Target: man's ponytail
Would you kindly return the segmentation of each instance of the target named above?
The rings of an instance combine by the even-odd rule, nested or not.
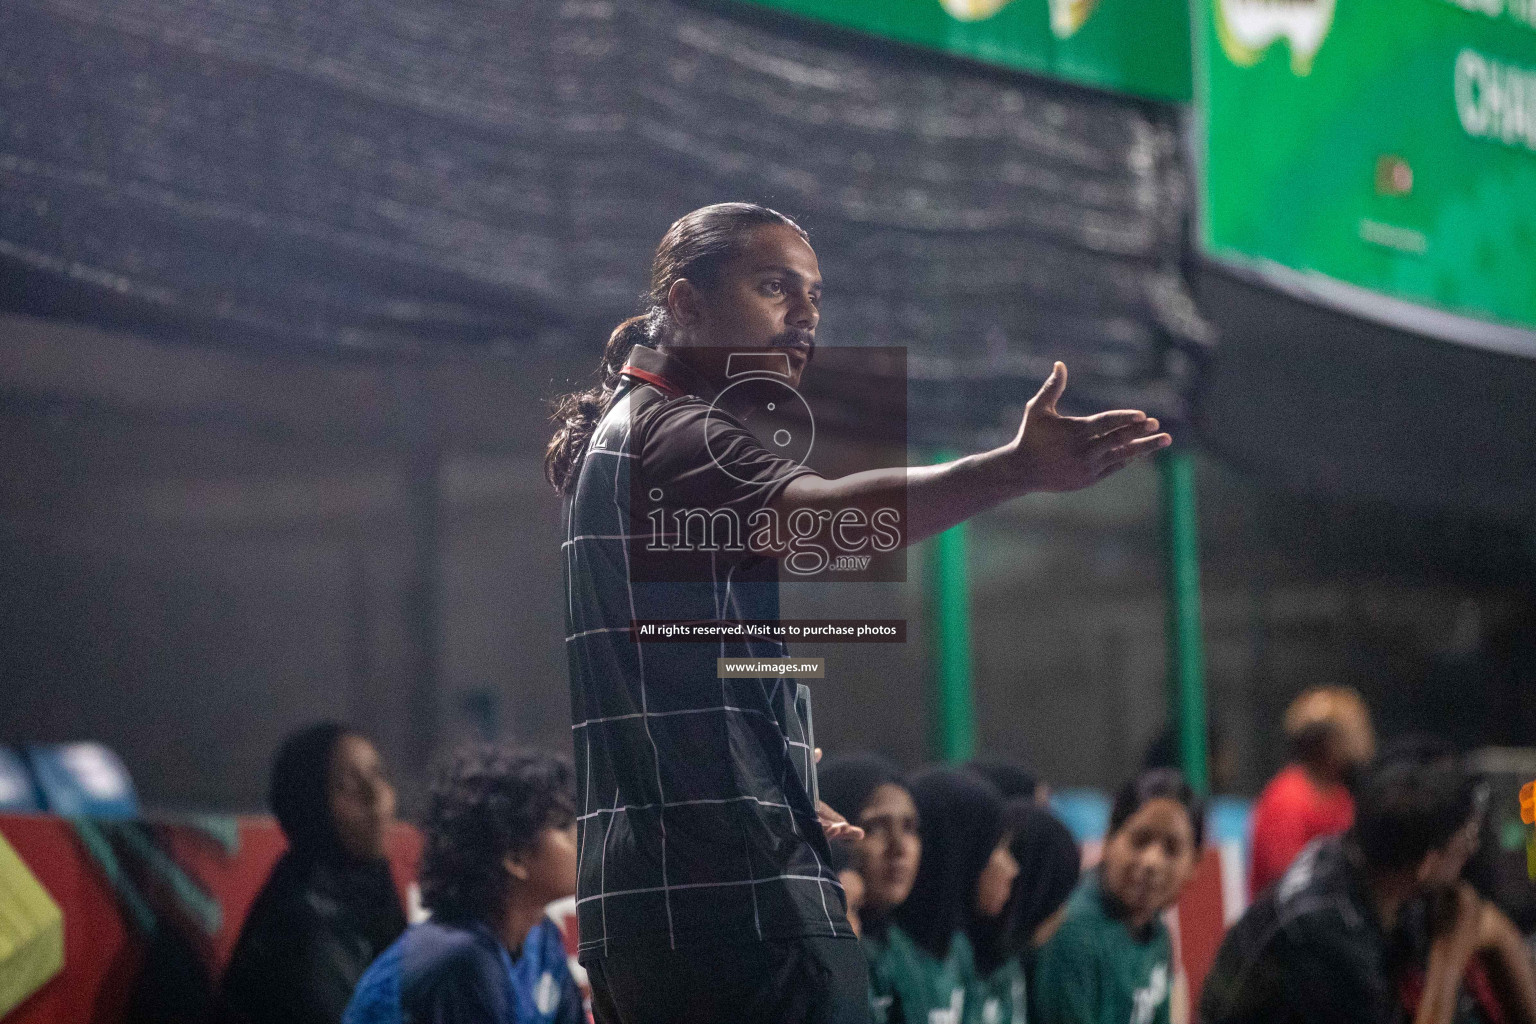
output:
[[[598,423],[616,394],[620,381],[620,373],[635,345],[647,341],[648,315],[638,315],[623,321],[612,332],[603,353],[599,369],[599,381],[595,387],[563,396],[554,402],[551,418],[557,428],[547,448],[544,463],[546,477],[558,493],[564,494],[574,476],[575,470]]]

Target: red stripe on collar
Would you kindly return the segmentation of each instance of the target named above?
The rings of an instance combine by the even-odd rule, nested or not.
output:
[[[663,376],[639,368],[632,365],[626,365],[621,372],[654,385],[677,396],[685,394],[684,390]]]

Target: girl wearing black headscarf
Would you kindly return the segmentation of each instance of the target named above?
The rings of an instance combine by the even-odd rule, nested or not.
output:
[[[923,855],[910,896],[895,912],[891,933],[892,971],[905,1021],[924,1024],[930,1011],[949,1012],[953,1021],[986,1019],[990,1024],[1007,1024],[1024,1019],[1014,1014],[1015,1000],[1022,1009],[1024,996],[1023,980],[1016,961],[1004,955],[1011,890],[1018,868],[1009,849],[1003,797],[989,782],[971,773],[947,767],[932,767],[916,773],[907,783],[918,812]],[[1008,999],[990,1007],[976,1007],[977,1000],[990,1001],[982,982],[1009,964],[1018,977],[1007,979]]]
[[[221,1019],[232,1024],[338,1024],[359,978],[373,960],[404,931],[406,922],[385,856],[384,839],[394,819],[395,793],[385,777],[377,752],[364,737],[336,723],[327,722],[305,728],[285,739],[272,765],[269,802],[289,845],[250,910],[224,979],[220,1003]]]
[[[996,920],[979,922],[968,934],[973,945],[977,989],[969,1000],[981,1010],[980,1021],[1024,1024],[1027,1006],[1028,979],[1035,951],[1049,939],[1065,915],[1066,904],[1079,878],[1081,853],[1069,830],[1050,812],[1033,804],[1033,796],[1008,802],[1004,818],[1010,833],[1009,848],[1019,868],[1006,912]]]
[[[861,946],[871,973],[871,1015],[875,1024],[891,1024],[905,1020],[927,1024],[926,1013],[905,1017],[895,976],[905,979],[912,972],[902,970],[902,951],[912,948],[911,939],[891,933],[900,931],[891,924],[892,913],[909,895],[917,875],[921,854],[917,809],[896,765],[878,754],[854,753],[829,757],[818,766],[819,793],[823,801],[865,831],[862,839],[850,844],[850,858],[858,884]]]
[[[1066,902],[1079,881],[1081,866],[1081,851],[1069,829],[1050,811],[1026,801],[1014,801],[1009,804],[1008,815],[1012,830],[1010,849],[1020,869],[1014,885],[1013,904],[1009,911],[1011,951],[1027,958],[1030,952],[1042,946],[1054,933],[1064,915]]]

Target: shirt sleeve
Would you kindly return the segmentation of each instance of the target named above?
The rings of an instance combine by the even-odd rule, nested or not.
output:
[[[642,423],[641,476],[648,495],[659,489],[660,503],[677,508],[730,509],[744,517],[771,504],[794,478],[814,473],[813,469],[767,450],[757,438],[734,418],[694,397],[662,402]]]
[[[1098,956],[1089,937],[1067,922],[1038,953],[1030,996],[1032,1007],[1031,1024],[1099,1024],[1100,993]]]

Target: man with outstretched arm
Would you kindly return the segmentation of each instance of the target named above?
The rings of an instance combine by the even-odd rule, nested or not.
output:
[[[815,801],[808,688],[792,679],[720,678],[716,659],[783,657],[784,643],[755,637],[679,643],[642,638],[630,623],[648,620],[777,620],[779,560],[786,542],[775,530],[755,531],[742,549],[703,549],[655,532],[665,509],[701,510],[710,528],[763,516],[782,523],[804,509],[817,517],[905,508],[899,543],[910,545],[1023,493],[1083,488],[1171,441],[1144,412],[1121,410],[1078,419],[1057,412],[1068,374],[1060,362],[1028,406],[1015,438],[999,448],[935,466],[883,468],[830,480],[766,447],[717,399],[728,385],[731,356],[746,352],[774,354],[790,387],[798,385],[814,353],[823,280],[807,234],[789,218],[760,206],[729,202],[696,210],[671,225],[656,251],[646,309],[614,330],[602,357],[598,385],[559,400],[545,471],[564,501],[567,630],[579,812],[578,912],[581,961],[588,967],[598,1022],[866,1022],[867,981],[826,841],[853,828]]]

